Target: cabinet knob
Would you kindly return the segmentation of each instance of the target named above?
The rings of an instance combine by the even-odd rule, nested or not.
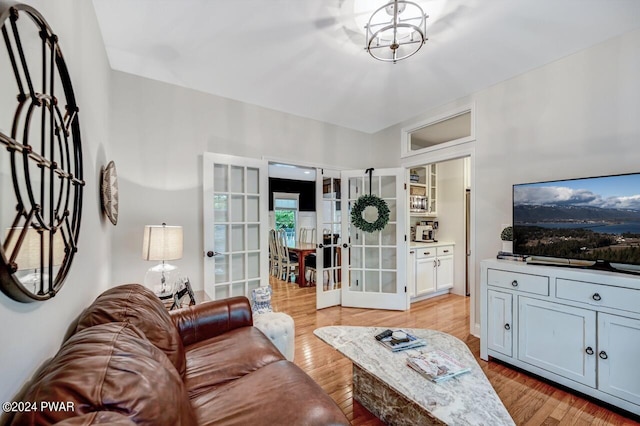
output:
[[[423,255],[430,255],[430,252],[424,252]]]
[[[437,263],[435,259],[434,259],[433,263],[433,267],[436,268],[437,267]]]
[[[439,267],[441,263],[439,258],[438,260],[437,258],[437,266]]]
[[[592,299],[596,301],[600,301],[601,300],[601,296],[597,293],[595,293],[594,295],[593,293]]]
[[[509,325],[508,323],[504,325],[505,330],[510,330],[510,323]]]
[[[413,254],[414,254],[414,251],[411,251],[408,253]]]
[[[594,353],[594,349],[593,351],[592,347],[587,347],[585,351],[588,355],[593,355]]]
[[[444,253],[448,253],[450,251],[448,250],[443,250]]]
[[[600,351],[599,353],[599,357],[604,360],[604,359],[608,359],[608,356],[606,352],[604,351]]]
[[[517,280],[513,280],[511,284],[513,287],[517,287],[518,285],[518,284]]]

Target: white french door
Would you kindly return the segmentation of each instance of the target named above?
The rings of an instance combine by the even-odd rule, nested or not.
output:
[[[341,179],[340,172],[335,170],[317,170],[318,176],[316,180],[316,214],[317,222],[316,226],[318,247],[316,251],[316,308],[320,309],[341,304],[342,275],[341,266],[341,247],[342,241],[341,234],[342,224]]]
[[[343,171],[341,175],[342,191],[342,260],[342,306],[398,310],[405,310],[409,307],[406,283],[406,200],[404,184],[405,169],[375,169],[371,176],[362,170],[354,171]],[[363,232],[352,225],[350,219],[351,208],[360,196],[370,193],[379,197],[386,201],[390,211],[389,221],[383,230],[371,233]]]
[[[203,200],[204,234],[204,288],[207,295],[214,300],[243,295],[248,297],[254,288],[268,285],[268,180],[267,161],[213,153],[203,153]]]

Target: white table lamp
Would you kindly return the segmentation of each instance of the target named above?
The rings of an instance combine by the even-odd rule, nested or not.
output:
[[[175,290],[175,284],[179,276],[179,269],[175,266],[165,262],[167,261],[181,259],[183,255],[183,228],[180,226],[169,226],[164,224],[160,225],[146,225],[144,231],[142,255],[144,260],[159,261],[162,262],[150,268],[146,273],[144,282],[145,286],[153,290],[158,297],[172,296]]]

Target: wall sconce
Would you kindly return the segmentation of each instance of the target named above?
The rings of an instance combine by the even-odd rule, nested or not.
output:
[[[172,296],[175,290],[175,285],[180,273],[177,267],[165,262],[167,261],[181,259],[183,255],[183,228],[180,226],[168,226],[164,223],[161,225],[146,225],[144,231],[142,255],[144,260],[159,261],[162,262],[150,268],[145,275],[144,285],[153,290],[155,294],[162,298]]]

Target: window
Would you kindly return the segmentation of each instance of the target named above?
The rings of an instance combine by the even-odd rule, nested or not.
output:
[[[278,230],[282,229],[285,231],[286,241],[287,245],[295,245],[298,218],[299,202],[299,194],[295,193],[273,193],[274,203],[275,229]]]

